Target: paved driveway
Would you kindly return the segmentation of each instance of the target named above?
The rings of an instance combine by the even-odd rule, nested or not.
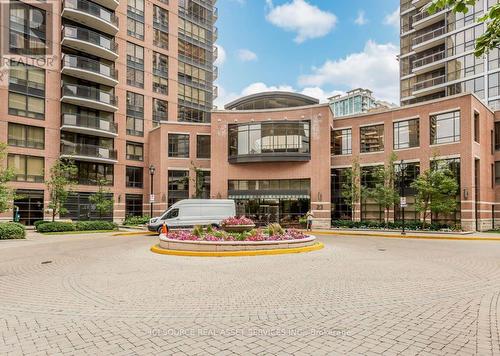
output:
[[[152,237],[116,237],[95,234],[86,236],[49,236],[27,241],[0,241],[0,354],[90,354],[94,355],[127,354],[325,354],[455,354],[500,355],[500,242],[427,241],[371,238],[321,237],[326,246],[323,250],[306,254],[229,258],[199,258],[156,255],[147,250],[156,240]]]

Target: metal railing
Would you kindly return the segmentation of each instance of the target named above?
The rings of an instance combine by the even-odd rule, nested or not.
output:
[[[115,80],[117,79],[117,70],[114,69],[114,67],[90,58],[74,55],[69,55],[65,54],[63,58],[63,67],[75,68],[90,71],[102,75]]]
[[[71,84],[64,84],[62,87],[62,96],[69,96],[87,99],[114,106],[118,105],[117,104],[117,97],[112,94],[96,88],[83,85]]]
[[[414,38],[413,40],[413,44],[414,46],[431,40],[440,36],[441,36],[446,33],[446,29],[444,26],[437,29],[419,36]]]
[[[61,155],[77,156],[81,156],[114,160],[118,159],[117,158],[117,150],[93,145],[80,144],[68,142],[61,142]]]
[[[413,88],[414,91],[417,91],[432,87],[446,82],[446,77],[447,76],[444,75],[433,78],[420,82],[416,83]]]
[[[413,65],[413,69],[417,68],[436,62],[445,58],[446,54],[444,50],[439,52],[414,60]]]
[[[75,39],[85,41],[93,44],[115,53],[117,53],[118,47],[117,43],[115,42],[113,38],[105,36],[97,32],[87,29],[79,27],[73,26],[64,26],[63,31],[63,37]]]
[[[117,27],[119,26],[118,17],[114,13],[103,7],[95,3],[84,0],[64,0],[64,8],[72,9],[81,11],[97,17],[104,21],[109,23]]]
[[[114,134],[117,133],[117,124],[108,120],[102,118],[90,116],[86,116],[78,114],[72,114],[66,113],[62,115],[61,121],[62,125],[82,127],[104,131],[106,131]]]

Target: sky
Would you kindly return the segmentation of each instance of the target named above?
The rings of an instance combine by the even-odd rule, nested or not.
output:
[[[219,30],[217,44],[219,56],[216,64],[219,68],[219,77],[215,83],[219,88],[219,96],[214,103],[220,108],[225,104],[239,97],[263,91],[276,90],[294,91],[315,97],[324,102],[330,96],[360,87],[373,90],[377,99],[399,103],[399,67],[396,56],[399,52],[399,0],[217,0],[219,15],[216,25]]]

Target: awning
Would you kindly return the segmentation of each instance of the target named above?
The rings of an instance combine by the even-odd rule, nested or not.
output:
[[[292,195],[280,194],[282,195],[273,194],[265,195],[267,194],[263,194],[261,195],[229,195],[228,198],[231,199],[235,200],[252,199],[283,199],[287,200],[306,199],[310,199],[310,195]]]

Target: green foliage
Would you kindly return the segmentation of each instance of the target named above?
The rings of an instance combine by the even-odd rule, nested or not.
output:
[[[433,170],[428,170],[418,176],[410,186],[417,191],[415,206],[417,212],[423,214],[423,226],[431,213],[440,214],[448,214],[454,212],[458,205],[456,198],[459,186],[456,178],[449,169],[437,169]]]
[[[267,230],[269,235],[272,236],[278,235],[282,235],[286,232],[285,231],[281,226],[280,224],[276,223],[272,223],[267,226]]]
[[[75,178],[77,174],[77,167],[72,163],[74,162],[59,159],[52,167],[50,171],[50,178],[46,183],[50,197],[50,201],[48,205],[49,209],[52,209],[52,221],[54,222],[57,214],[63,214],[67,212],[67,210],[64,205],[69,195],[71,190],[76,183]]]
[[[49,232],[58,232],[75,231],[76,227],[74,223],[68,222],[62,222],[59,221],[55,222],[49,222],[44,224],[40,224],[37,228],[37,231],[42,233]]]
[[[126,225],[130,226],[143,225],[148,223],[150,219],[149,215],[145,215],[147,216],[130,216],[126,217],[123,224]]]
[[[109,198],[110,191],[104,186],[109,182],[105,179],[98,179],[97,183],[98,187],[98,192],[93,193],[89,196],[89,200],[91,204],[95,205],[95,208],[98,213],[100,218],[105,214],[112,211],[114,202],[112,198]]]
[[[363,221],[339,220],[335,220],[331,222],[333,228],[360,229],[387,229],[398,230],[402,229],[402,222],[398,221],[394,222]],[[459,224],[455,225],[441,224],[436,223],[432,223],[425,226],[425,231],[437,231],[445,229],[450,229],[456,231],[462,230]],[[409,221],[405,221],[405,229],[410,230],[418,231],[423,229],[422,222],[414,220]]]
[[[116,230],[118,225],[114,223],[109,221],[78,221],[75,225],[75,230],[80,231],[106,230]]]
[[[35,229],[39,230],[38,229],[39,226],[44,224],[46,223],[50,223],[50,221],[40,220],[38,222],[37,220],[34,224]]]
[[[0,143],[0,164],[1,162],[0,169],[0,214],[10,209],[14,196],[13,190],[6,184],[13,179],[14,174],[12,170],[8,168],[4,167],[3,163],[7,155],[6,148],[7,147],[5,143]]]
[[[500,3],[495,4],[477,22],[486,23],[486,32],[476,40],[475,56],[480,57],[491,50],[500,46]],[[428,9],[429,13],[432,14],[445,8],[448,7],[452,8],[454,12],[461,13],[468,13],[469,7],[474,5],[479,0],[433,0]]]
[[[207,225],[206,232],[208,234],[213,234],[215,230],[214,229],[210,224],[208,227]]]
[[[197,224],[194,228],[192,234],[200,238],[204,235],[204,231],[202,226],[198,225]]]
[[[24,225],[17,223],[12,222],[8,222],[6,223],[0,223],[0,240],[11,239],[24,239],[26,234]]]

